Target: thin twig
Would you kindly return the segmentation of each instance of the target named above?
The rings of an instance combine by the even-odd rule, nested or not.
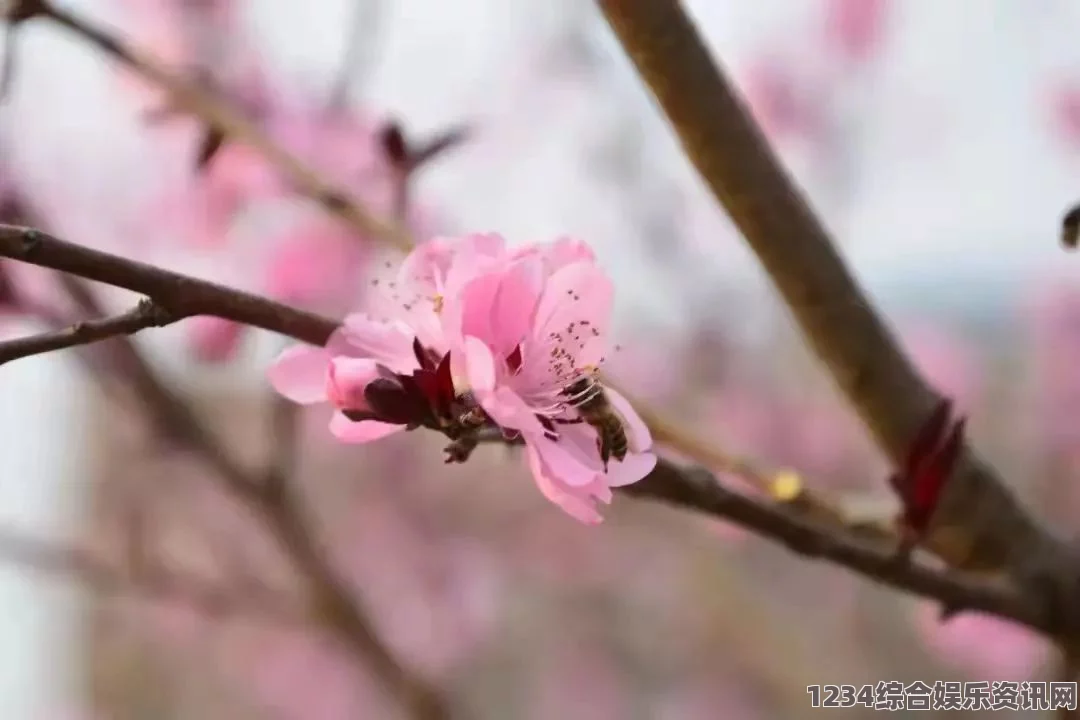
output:
[[[78,323],[68,328],[0,342],[0,365],[22,358],[62,349],[84,345],[118,336],[130,335],[146,328],[163,326],[179,319],[160,306],[149,300],[143,300],[132,310],[109,318]]]
[[[749,498],[726,490],[706,473],[682,469],[668,461],[661,461],[651,475],[626,489],[626,493],[649,497],[730,520],[808,556],[826,559],[890,586],[937,600],[950,610],[978,610],[1008,618],[1050,634],[1056,631],[1064,620],[1046,603],[1046,589],[1038,584],[990,583],[976,579],[966,572],[934,568],[897,560],[893,544],[832,524],[819,522],[816,516],[791,505]],[[152,299],[171,297],[180,286],[200,299],[200,312],[240,322],[258,321],[257,327],[307,342],[323,345],[337,326],[334,320],[299,312],[274,301],[247,294],[98,251],[92,251],[27,228],[0,225],[0,256],[24,260],[44,267],[80,272],[92,279],[110,279],[120,287],[145,293]],[[300,564],[314,563],[316,586],[337,588],[340,582],[322,560],[313,541],[299,539],[297,505],[281,495],[282,501],[259,496],[278,527],[285,529],[284,541]],[[343,609],[336,604],[349,595],[335,592],[324,598],[324,608],[333,615]],[[363,627],[354,627],[356,618],[335,620],[362,637],[367,634]],[[1080,605],[1068,609],[1074,622]]]

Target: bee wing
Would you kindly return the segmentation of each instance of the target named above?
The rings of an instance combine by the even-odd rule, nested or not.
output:
[[[650,449],[652,445],[651,432],[634,410],[632,406],[626,398],[616,391],[608,388],[606,392],[609,403],[616,414],[622,422],[627,436],[630,451],[636,453],[644,452]]]

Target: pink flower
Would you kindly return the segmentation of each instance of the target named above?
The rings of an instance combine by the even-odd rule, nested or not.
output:
[[[525,441],[529,465],[544,496],[587,524],[601,521],[595,502],[610,503],[611,488],[636,482],[650,472],[656,464],[650,433],[625,398],[614,390],[601,388],[591,375],[603,363],[613,298],[613,284],[597,266],[589,247],[568,238],[547,245],[529,247],[471,279],[447,307],[444,320],[446,332],[462,349],[455,356],[455,370],[464,376],[477,402],[501,428],[519,433]],[[602,392],[625,431],[628,448],[624,457],[605,457],[599,434],[574,405],[578,397],[589,397]]]
[[[584,243],[565,239],[508,253],[502,236],[477,234],[458,239],[438,238],[414,250],[369,305],[370,312],[350,315],[324,348],[294,347],[282,353],[268,374],[277,391],[299,403],[328,402],[338,410],[331,422],[331,432],[343,442],[365,442],[422,426],[445,433],[453,442],[447,449],[449,461],[464,461],[475,445],[476,432],[485,424],[524,441],[530,468],[543,495],[586,524],[601,522],[595,503],[610,503],[612,487],[636,482],[655,467],[649,431],[623,396],[601,387],[592,375],[604,359],[613,288]],[[606,441],[574,404],[603,394],[626,437],[625,453]]]
[[[880,46],[886,23],[888,7],[887,0],[827,0],[826,13],[826,40],[829,46],[835,49],[843,60],[851,62],[861,62],[869,59]]]
[[[472,272],[506,253],[499,236],[473,235],[457,240],[437,238],[418,247],[406,258],[393,278],[378,285],[368,304],[369,313],[351,313],[323,348],[296,346],[283,351],[267,374],[275,389],[289,399],[302,404],[328,402],[338,410],[331,421],[330,430],[341,442],[369,442],[408,428],[414,419],[423,424],[426,403],[443,411],[455,392],[447,357],[450,349],[439,317],[446,292],[455,292]],[[372,407],[372,398],[392,396],[391,406]],[[382,415],[381,420],[370,416],[355,422],[345,414]],[[377,379],[383,382],[369,389]]]
[[[243,325],[225,319],[212,316],[197,316],[188,321],[188,336],[194,356],[201,362],[222,362],[233,357],[243,341],[245,334]]]
[[[1031,676],[1046,648],[1046,643],[1035,633],[1014,623],[980,613],[964,613],[944,623],[940,622],[940,607],[935,603],[923,602],[918,605],[915,621],[917,629],[923,640],[930,648],[950,663],[968,669],[973,677],[990,680],[1021,680]]]

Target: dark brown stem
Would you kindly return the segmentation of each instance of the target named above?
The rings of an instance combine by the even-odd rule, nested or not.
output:
[[[678,1],[672,0],[600,0],[599,4],[613,30],[675,130],[686,153],[756,253],[788,305],[811,347],[826,365],[884,451],[897,463],[940,398],[916,371],[849,271],[829,236],[775,156]],[[934,516],[925,544],[954,567],[1004,573],[1019,583],[1031,582],[1044,588],[1044,603],[1064,609],[1080,604],[1080,572],[1073,552],[1033,519],[991,468],[966,450]]]
[[[664,459],[650,476],[624,490],[628,494],[651,498],[735,522],[807,556],[825,559],[889,586],[934,599],[952,611],[979,610],[1008,618],[1050,634],[1056,631],[1062,621],[1058,611],[1046,602],[1046,588],[1039,583],[987,582],[962,571],[930,568],[915,562],[901,562],[895,556],[895,545],[877,536],[866,537],[855,530],[820,522],[814,513],[807,513],[799,506],[749,498],[724,489],[708,472],[683,469]],[[109,254],[86,249],[26,228],[0,225],[0,256],[25,260],[44,267],[65,270],[98,280],[109,279],[120,287],[143,293],[168,307],[168,301],[180,286],[199,299],[199,312],[243,323],[257,317],[259,327],[303,341],[323,345],[337,325],[332,319],[299,312],[271,300],[236,291]],[[318,598],[323,611],[356,643],[367,643],[373,634],[361,615],[343,613],[349,605],[345,586],[324,561],[315,541],[304,532],[297,503],[285,493],[256,495],[258,504],[270,515],[292,557],[307,571],[314,585],[326,593]],[[424,691],[417,690],[419,707],[431,696]],[[1067,609],[1074,620],[1080,605]],[[33,252],[27,252],[27,237],[32,239]],[[413,688],[409,681],[401,681],[404,687]]]

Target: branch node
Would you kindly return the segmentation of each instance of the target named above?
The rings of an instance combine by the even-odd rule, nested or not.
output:
[[[21,245],[21,251],[24,256],[29,257],[40,247],[44,239],[43,234],[35,228],[24,228],[22,232]]]

